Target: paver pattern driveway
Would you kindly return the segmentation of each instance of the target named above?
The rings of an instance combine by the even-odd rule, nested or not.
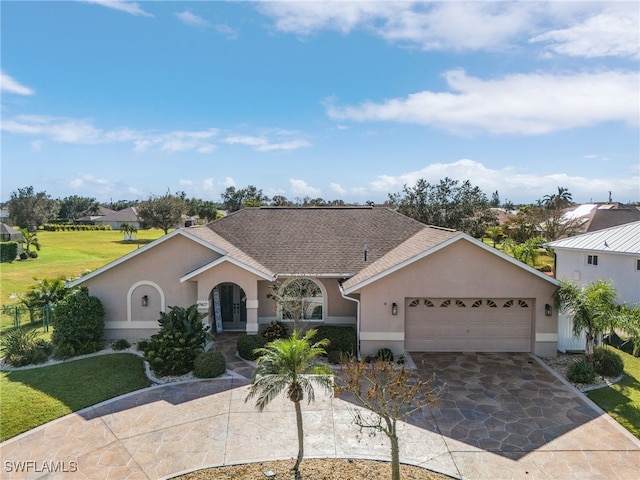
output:
[[[401,460],[464,479],[637,479],[640,468],[640,442],[588,402],[583,396],[556,377],[533,357],[526,354],[411,354],[422,375],[434,372],[446,386],[438,405],[400,426]],[[114,399],[45,425],[1,444],[2,478],[165,479],[182,472],[211,466],[296,457],[297,449],[295,418],[291,402],[279,397],[261,413],[245,400],[249,381],[236,371],[248,376],[252,369],[245,363],[234,358],[227,364],[237,372],[224,378],[155,387]],[[363,436],[353,424],[349,410],[356,407],[348,401],[318,394],[314,403],[302,406],[305,425],[305,456],[389,459],[389,445],[385,438]]]

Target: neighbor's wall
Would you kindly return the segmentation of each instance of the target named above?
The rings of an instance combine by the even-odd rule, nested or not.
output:
[[[636,270],[636,264],[640,256],[593,251],[579,251],[563,249],[556,249],[556,279],[569,281],[581,285],[585,285],[599,279],[613,282],[618,294],[618,301],[630,304],[640,304],[640,271]],[[587,265],[587,255],[598,255],[598,266]]]
[[[532,352],[540,356],[555,356],[557,349],[557,313],[554,308],[552,316],[545,316],[544,304],[553,304],[552,295],[556,288],[553,284],[528,272],[466,240],[461,240],[361,289],[361,351],[362,355],[373,354],[381,347],[389,347],[397,353],[404,352],[405,298],[513,298],[534,299],[532,343]],[[394,316],[391,312],[392,302],[398,305],[398,313]]]
[[[181,276],[219,257],[216,253],[180,235],[168,239],[93,278],[87,280],[83,285],[88,287],[90,294],[99,297],[105,308],[105,335],[106,339],[147,337],[158,331],[158,321],[161,311],[167,311],[169,306],[177,306],[188,307],[197,301],[197,284],[189,282],[180,283]],[[142,299],[146,294],[148,302],[147,306],[142,306]]]

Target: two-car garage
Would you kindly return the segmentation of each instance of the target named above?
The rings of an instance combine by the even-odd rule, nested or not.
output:
[[[508,298],[497,299],[484,298],[480,299],[458,298],[406,298],[405,351],[438,352],[532,352],[532,342],[533,299]]]

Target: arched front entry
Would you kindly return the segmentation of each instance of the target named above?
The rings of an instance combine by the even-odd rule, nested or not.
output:
[[[212,331],[219,331],[218,324],[219,319],[221,322],[223,331],[246,331],[247,319],[246,295],[243,289],[238,285],[234,283],[225,282],[217,285],[211,291],[209,300],[210,310],[210,316],[212,327]]]

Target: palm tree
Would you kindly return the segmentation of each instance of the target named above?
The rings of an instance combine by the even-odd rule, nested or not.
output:
[[[615,315],[617,292],[611,283],[600,279],[581,287],[566,281],[561,281],[560,285],[554,294],[555,306],[573,317],[573,332],[576,337],[584,330],[586,338],[585,353],[588,357],[593,355],[595,339],[608,325],[611,316]]]
[[[324,339],[312,344],[311,340],[317,330],[310,329],[303,337],[297,329],[290,338],[276,340],[254,351],[260,356],[256,359],[257,366],[249,393],[245,402],[257,396],[256,407],[261,411],[286,388],[286,395],[294,404],[295,408],[298,439],[298,454],[296,462],[293,468],[296,480],[301,478],[299,468],[304,455],[303,422],[301,408],[301,402],[306,394],[309,403],[315,399],[314,384],[323,387],[326,391],[331,392],[333,384],[332,371],[328,365],[319,363],[317,358],[325,353],[325,348],[328,344],[328,340]]]
[[[120,229],[123,233],[125,240],[129,240],[133,239],[133,236],[136,231],[136,229],[131,223],[127,222],[123,222],[120,227]]]
[[[40,246],[36,231],[31,231],[26,228],[21,228],[20,231],[22,232],[23,236],[24,249],[27,257],[31,257],[30,247],[32,246],[38,251],[40,250],[41,246]]]
[[[559,210],[570,205],[572,202],[572,195],[567,188],[563,187],[557,187],[558,191],[557,194],[544,195],[542,202],[546,208]]]
[[[499,226],[492,226],[488,228],[487,227],[486,233],[492,241],[493,243],[493,247],[496,248],[496,244],[504,237],[504,233],[501,227]]]

